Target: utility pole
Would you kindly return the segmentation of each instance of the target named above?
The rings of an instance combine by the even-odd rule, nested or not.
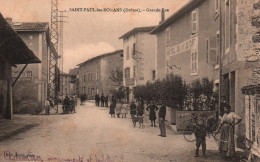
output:
[[[58,77],[57,58],[57,57],[55,54],[55,50],[57,53],[58,49],[58,0],[51,0],[51,28],[50,35],[51,43],[51,47],[53,43],[54,52],[53,50],[50,50],[49,70],[49,97],[50,97],[55,100],[57,99],[57,93]],[[57,106],[56,112],[58,113],[58,108]]]
[[[63,28],[63,26],[64,28],[63,23],[69,23],[65,21],[64,22],[64,18],[69,17],[67,16],[62,15],[66,12],[68,11],[59,11],[59,16],[58,16],[60,20],[56,22],[59,22],[60,26],[59,39],[59,57],[58,66],[62,74],[64,70],[63,67],[63,62],[64,58],[63,53],[63,32],[64,34]],[[63,77],[60,77],[60,85],[59,83],[60,89],[60,93],[63,100]]]
[[[54,48],[56,51],[57,53],[58,47],[58,21],[57,23],[58,17],[58,5],[57,0],[51,0],[51,31],[50,33],[51,43],[53,43]],[[49,97],[52,97],[54,100],[56,97],[55,92],[56,88],[56,84],[55,80],[56,76],[56,71],[57,61],[55,55],[51,50],[50,54],[49,69]]]

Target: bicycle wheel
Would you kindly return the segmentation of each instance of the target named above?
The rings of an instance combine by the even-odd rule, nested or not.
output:
[[[197,127],[193,124],[189,124],[185,127],[185,131],[184,136],[185,140],[187,140],[189,142],[194,142],[196,140],[195,133],[194,135],[195,127]]]
[[[179,130],[180,128],[180,133],[183,134],[185,134],[185,127],[190,124],[191,121],[190,120],[187,120],[183,121],[180,125]]]

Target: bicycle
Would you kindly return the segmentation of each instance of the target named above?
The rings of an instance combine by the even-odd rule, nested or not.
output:
[[[201,116],[204,123],[205,123],[206,127],[207,136],[210,138],[212,135],[215,140],[219,141],[219,134],[215,134],[215,132],[218,127],[218,121],[216,121],[215,117],[207,117],[207,115],[205,114],[200,115],[190,114],[192,115],[191,119],[184,121],[181,125],[182,128],[185,128],[182,130],[182,134],[183,134],[186,141],[190,142],[194,142],[196,139],[194,132],[195,131],[198,118],[199,117]]]

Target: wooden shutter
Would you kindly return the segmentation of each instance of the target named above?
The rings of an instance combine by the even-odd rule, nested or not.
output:
[[[211,64],[215,64],[217,59],[216,60],[217,56],[217,39],[215,35],[213,37],[213,35],[209,37],[209,53],[208,51],[209,55],[208,62]]]
[[[198,29],[197,30],[198,26],[197,27],[198,22],[197,24],[198,20],[197,11],[192,11],[192,17],[191,15],[192,21],[192,33],[196,33]]]

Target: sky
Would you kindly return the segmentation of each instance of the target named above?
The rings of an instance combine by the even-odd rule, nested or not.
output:
[[[158,25],[161,18],[161,13],[156,11],[152,12],[147,12],[146,9],[152,9],[154,10],[164,8],[170,11],[165,13],[166,19],[182,6],[190,0],[120,0],[58,0],[58,9],[61,11],[68,11],[64,15],[69,17],[63,19],[68,23],[64,23],[63,46],[64,63],[63,64],[65,73],[69,71],[69,69],[76,68],[78,64],[98,55],[124,48],[123,44],[119,37],[135,27],[149,26]],[[14,22],[51,22],[51,0],[0,0],[0,11],[4,17],[11,17]],[[119,8],[123,11],[117,12],[97,12],[75,11],[71,11],[75,8],[93,8],[97,9],[110,8]],[[132,8],[133,9],[139,9],[143,12],[122,12]]]

